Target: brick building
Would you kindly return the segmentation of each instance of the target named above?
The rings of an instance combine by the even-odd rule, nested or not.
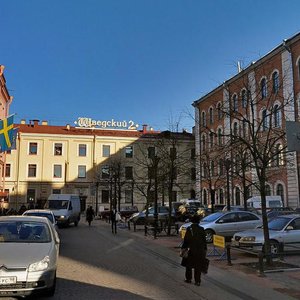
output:
[[[285,205],[293,207],[299,206],[299,168],[300,164],[299,155],[295,152],[288,151],[286,136],[286,121],[300,122],[300,34],[297,34],[283,42],[267,54],[243,69],[239,69],[237,74],[220,85],[193,103],[196,118],[195,137],[197,164],[196,193],[203,202],[208,204],[212,202],[226,204],[228,198],[232,205],[243,205],[245,199],[260,194],[259,185],[259,178],[265,178],[265,195],[280,195]],[[263,170],[260,164],[266,164],[266,172],[265,177],[258,177],[257,169]]]

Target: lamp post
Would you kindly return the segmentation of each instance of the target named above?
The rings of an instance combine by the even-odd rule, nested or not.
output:
[[[227,203],[227,210],[230,211],[230,188],[229,175],[229,171],[231,167],[231,161],[230,159],[226,159],[225,162],[226,178],[227,195],[226,199]]]

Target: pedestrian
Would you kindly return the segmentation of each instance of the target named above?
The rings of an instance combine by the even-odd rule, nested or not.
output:
[[[87,210],[86,211],[86,220],[88,223],[90,227],[91,225],[91,223],[95,216],[95,213],[92,206],[89,206]]]
[[[110,215],[110,219],[111,223],[112,233],[115,234],[117,233],[117,211],[114,207],[111,211]]]
[[[187,257],[182,257],[181,265],[186,268],[185,275],[185,283],[192,283],[192,271],[194,268],[194,275],[195,285],[200,286],[201,280],[201,272],[205,272],[206,256],[207,248],[206,239],[206,235],[204,229],[199,224],[200,218],[198,215],[194,215],[191,219],[192,224],[187,228],[181,248],[183,252],[184,249],[188,249],[188,253]]]

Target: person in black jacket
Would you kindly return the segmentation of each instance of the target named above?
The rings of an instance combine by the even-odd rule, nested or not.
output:
[[[88,223],[90,227],[91,225],[91,223],[95,216],[95,213],[92,206],[89,206],[87,210],[86,211],[86,220]]]
[[[207,247],[206,240],[206,235],[204,229],[199,224],[200,219],[198,215],[194,215],[191,219],[192,224],[187,228],[183,243],[182,244],[181,249],[189,249],[187,257],[183,257],[182,260],[181,265],[186,268],[185,275],[185,282],[191,283],[192,279],[192,269],[194,269],[194,275],[195,285],[200,286],[201,280],[201,272],[204,272],[205,268]]]

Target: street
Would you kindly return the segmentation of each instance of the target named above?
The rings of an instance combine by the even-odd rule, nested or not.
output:
[[[131,230],[118,228],[118,233],[113,235],[109,224],[100,220],[95,220],[89,228],[82,218],[78,227],[72,226],[60,229],[61,245],[56,293],[52,299],[119,299],[158,299],[202,299],[227,300],[244,299],[248,300],[261,299],[294,299],[267,286],[263,279],[249,280],[247,275],[242,276],[211,265],[209,270],[209,274],[202,276],[202,282],[200,287],[190,284],[184,283],[184,268],[180,266],[180,259],[178,255],[178,249],[173,249],[160,244],[159,238],[155,240],[149,237],[145,237],[141,231],[135,233]]]

